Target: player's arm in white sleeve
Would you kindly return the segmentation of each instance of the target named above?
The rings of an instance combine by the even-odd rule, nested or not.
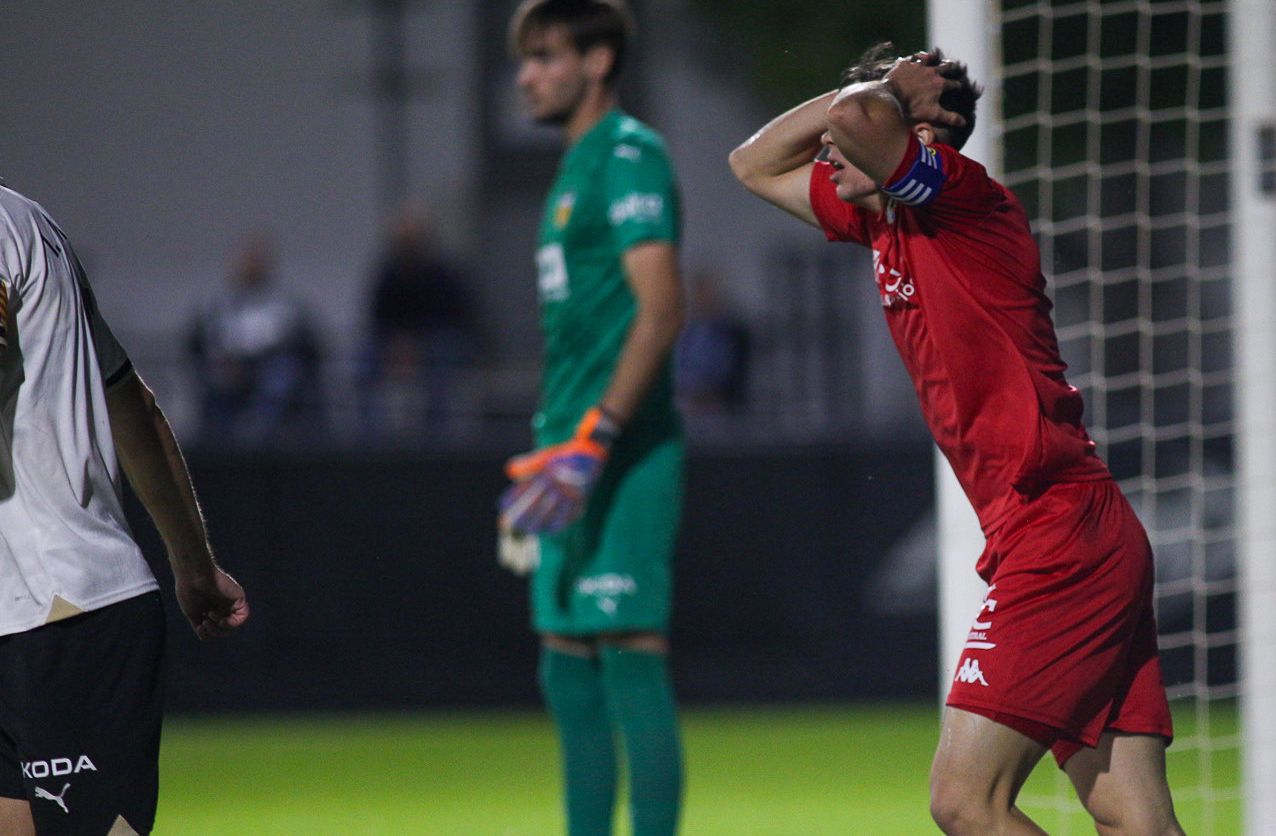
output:
[[[204,521],[183,456],[169,424],[148,387],[132,369],[106,391],[106,401],[117,453],[131,486],[153,520],[165,544],[174,576],[177,600],[184,614],[201,640],[224,635],[243,624],[250,613],[243,588],[216,564],[207,538]]]
[[[809,224],[818,227],[819,223],[811,206],[809,190],[813,160],[821,149],[823,135],[828,128],[827,113],[838,91],[831,91],[795,107],[775,118],[730,153],[729,161],[733,174],[751,192]]]

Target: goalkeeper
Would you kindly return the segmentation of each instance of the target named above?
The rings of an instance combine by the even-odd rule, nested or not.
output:
[[[506,470],[513,482],[500,499],[502,558],[512,568],[531,568],[532,625],[542,638],[539,681],[560,736],[569,833],[610,834],[617,783],[617,730],[627,759],[632,832],[637,836],[672,834],[677,826],[682,786],[681,747],[667,662],[673,554],[682,495],[683,441],[673,403],[669,356],[682,322],[682,291],[678,265],[679,203],[676,182],[660,136],[617,108],[614,86],[631,40],[631,17],[622,3],[593,0],[529,0],[518,7],[510,25],[510,47],[519,60],[517,82],[534,121],[559,127],[568,147],[545,203],[536,257],[545,356],[539,411],[533,420],[536,450],[510,460]]]
[[[1173,732],[1158,659],[1152,601],[1152,557],[1146,534],[1086,435],[1079,392],[1064,379],[1039,257],[1024,211],[1014,196],[958,150],[971,133],[979,91],[961,66],[936,51],[898,60],[883,43],[843,76],[843,87],[785,112],[731,154],[734,174],[754,193],[823,231],[829,239],[869,246],[883,311],[933,434],[976,510],[988,543],[976,567],[990,591],[975,619],[952,685],[931,775],[931,812],[949,834],[1042,834],[1014,804],[1036,761],[1052,750],[1102,834],[1180,834],[1165,776],[1165,750]]]

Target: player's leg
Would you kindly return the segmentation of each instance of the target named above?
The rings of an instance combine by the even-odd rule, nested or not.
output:
[[[545,634],[542,638],[539,678],[542,693],[556,727],[560,746],[568,832],[572,836],[604,836],[611,832],[617,780],[616,751],[598,654],[592,642],[554,634]]]
[[[23,798],[0,797],[0,833],[7,834],[11,836],[35,836],[36,833],[29,803]]]
[[[15,640],[11,637],[0,637],[0,834],[13,834],[17,836],[35,836],[34,823],[22,778],[20,760],[12,732],[15,719],[9,701],[4,696],[14,691],[8,680]]]
[[[585,699],[586,682],[601,689],[608,730],[592,732],[595,747],[602,741],[612,747],[612,727],[619,728],[625,739],[632,788],[630,805],[635,836],[672,833],[680,805],[681,761],[665,643],[672,593],[672,557],[681,500],[682,443],[677,437],[636,434],[621,439],[581,521],[559,534],[541,537],[541,562],[532,579],[533,612],[537,632],[557,638],[543,650],[542,683],[556,716],[571,707],[583,725],[587,716],[595,729],[600,729],[595,690]],[[570,660],[570,637],[624,637],[603,650],[590,643],[588,665],[579,657]],[[596,794],[600,805],[579,804],[597,812],[605,801],[608,812],[614,800],[614,782],[603,796],[603,780],[597,780],[588,791]],[[549,694],[554,687],[576,695],[555,708]],[[615,766],[596,774],[614,781]],[[604,751],[596,747],[589,756],[600,763]],[[559,720],[560,734],[568,732]]]
[[[1056,755],[1101,834],[1182,834],[1175,815],[1166,772],[1165,750],[1173,729],[1161,677],[1151,596],[1143,600],[1143,613],[1132,640],[1123,682],[1096,748],[1056,745]]]
[[[682,792],[682,751],[675,698],[668,666],[668,643],[664,635],[652,631],[621,635],[611,634],[601,638],[599,646],[605,687],[612,716],[623,737],[629,776],[632,832],[635,836],[669,836],[677,831]]]
[[[673,559],[682,502],[683,445],[679,438],[641,436],[628,439],[629,448],[613,451],[618,476],[608,498],[608,512],[600,530],[596,563],[580,588],[579,605],[597,619],[604,680],[612,716],[623,737],[630,784],[630,814],[633,836],[668,836],[676,832],[681,806],[683,763],[674,692],[669,671],[667,638],[672,600]]]
[[[932,764],[930,780],[930,812],[937,825],[949,836],[993,834],[1041,834],[1045,833],[1015,806],[1018,793],[1035,765],[1047,750],[1046,746],[1006,725],[975,713],[949,707],[945,712],[940,741]]]
[[[1113,481],[1056,484],[1029,502],[991,538],[983,559],[993,572],[988,598],[976,619],[948,700],[948,705],[998,720],[998,712],[1044,724],[1042,734],[1011,722],[1012,726],[1052,749],[1061,765],[1086,747],[1096,748],[1107,731],[1173,737],[1155,647],[1155,623],[1151,616],[1152,558],[1144,529]],[[1097,803],[1105,796],[1086,791]]]
[[[567,832],[572,836],[605,836],[611,832],[618,777],[613,729],[607,706],[600,663],[589,629],[573,608],[572,590],[576,587],[578,567],[589,559],[569,530],[568,534],[540,536],[540,559],[530,581],[531,604],[534,626],[541,638],[538,678],[544,702],[555,724],[559,743]]]
[[[1094,819],[1097,832],[1106,836],[1182,836],[1183,831],[1176,818],[1166,776],[1165,741],[1161,736],[1106,732],[1096,748],[1082,748],[1065,763],[1064,768],[1075,787],[1081,801]]]
[[[153,827],[158,789],[158,756],[162,709],[161,672],[165,631],[163,609],[156,591],[17,635],[21,647],[11,655],[6,699],[14,722],[7,725],[19,763],[22,795],[28,803],[37,833],[78,833],[145,834]]]

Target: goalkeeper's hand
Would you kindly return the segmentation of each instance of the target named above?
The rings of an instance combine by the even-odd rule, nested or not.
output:
[[[565,528],[581,515],[606,462],[611,444],[619,432],[619,424],[597,406],[587,411],[570,440],[511,458],[506,464],[506,474],[514,483],[500,496],[500,529],[518,534],[555,533]]]

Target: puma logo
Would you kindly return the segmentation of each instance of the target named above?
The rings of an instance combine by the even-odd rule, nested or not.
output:
[[[68,781],[64,785],[60,793],[55,795],[39,786],[35,787],[35,797],[55,802],[64,812],[69,814],[69,810],[63,798],[71,785]]]

